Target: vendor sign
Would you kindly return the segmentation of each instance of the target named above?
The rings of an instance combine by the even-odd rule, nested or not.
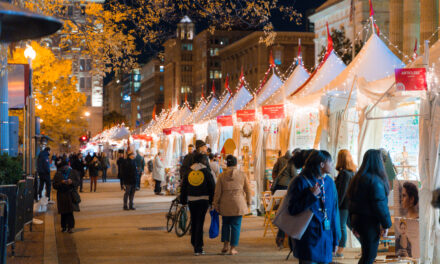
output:
[[[240,122],[251,122],[255,121],[255,110],[253,109],[249,109],[251,110],[238,110],[236,113],[237,121]]]
[[[284,118],[285,114],[284,113],[284,105],[282,104],[278,104],[280,105],[270,105],[262,106],[262,110],[263,116],[265,119],[279,119]]]
[[[164,127],[163,132],[165,135],[170,135],[172,132],[172,128],[165,128]]]
[[[426,73],[426,68],[403,68],[401,69],[395,69],[395,78],[396,86],[398,91],[422,91],[427,90]]]
[[[180,129],[181,133],[194,133],[194,130],[193,125],[183,125],[179,127],[181,128]]]
[[[143,140],[148,141],[152,141],[152,137],[144,134],[139,134],[141,135],[132,135],[133,139]]]
[[[227,116],[217,116],[217,123],[222,126],[233,126],[233,120],[231,115]]]

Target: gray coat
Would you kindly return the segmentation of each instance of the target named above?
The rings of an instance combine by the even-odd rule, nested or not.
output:
[[[165,181],[165,167],[161,160],[160,160],[159,156],[156,155],[154,160],[152,177],[153,177],[154,180],[161,181],[161,182]]]

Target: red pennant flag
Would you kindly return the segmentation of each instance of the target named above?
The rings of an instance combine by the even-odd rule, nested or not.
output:
[[[186,105],[187,103],[187,97],[188,93],[186,91],[185,93],[185,100],[184,101]]]
[[[414,52],[413,55],[413,59],[416,59],[418,55],[417,52],[417,47],[418,49],[417,45],[418,41],[417,43],[417,39],[416,37],[415,42]]]
[[[229,87],[229,75],[226,76],[225,85],[225,90],[226,88],[228,92],[232,95],[232,93]]]
[[[373,23],[374,25],[375,30],[377,35],[380,36],[380,30],[377,24],[375,23]]]
[[[169,110],[171,110],[172,106],[172,102],[170,98],[169,103]]]
[[[272,51],[271,49],[269,59],[270,67],[275,67],[276,66],[275,63],[272,52]]]
[[[298,65],[302,65],[302,60],[301,45],[301,39],[297,40],[299,41],[298,48],[297,63]]]
[[[328,24],[328,22],[326,23],[327,31],[327,41],[328,39],[327,48],[327,53],[331,52],[332,49],[333,51],[333,42],[330,32]]]
[[[155,120],[156,120],[156,106],[155,104],[153,110],[152,115],[152,119]]]
[[[215,84],[213,79],[212,84],[212,94],[215,95]]]
[[[370,15],[370,17],[374,16],[374,10],[373,9],[372,0],[369,0]]]
[[[239,79],[240,82],[239,89],[244,85],[244,78],[243,65],[241,68],[241,73]]]
[[[354,18],[355,12],[355,7],[354,0],[351,0],[350,5],[350,22],[352,22]]]

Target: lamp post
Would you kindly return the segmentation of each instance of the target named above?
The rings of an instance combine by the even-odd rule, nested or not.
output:
[[[32,62],[36,58],[36,53],[32,46],[27,44],[24,53],[25,58],[28,60],[29,70],[29,87],[27,87],[29,96],[26,98],[26,102],[25,134],[25,149],[26,153],[24,161],[25,161],[25,168],[26,174],[33,174],[34,170],[33,156],[33,152],[35,149],[35,143],[34,139],[35,133],[35,99],[33,98],[32,83],[32,73],[33,75]]]

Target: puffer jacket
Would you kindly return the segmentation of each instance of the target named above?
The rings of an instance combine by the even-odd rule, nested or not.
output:
[[[241,171],[235,167],[228,167],[217,179],[213,203],[213,207],[218,211],[220,215],[225,216],[240,216],[249,213],[249,207],[251,203],[251,190],[250,186],[249,181],[245,174]]]
[[[212,204],[215,188],[215,184],[213,176],[210,169],[206,166],[200,163],[194,163],[191,167],[191,172],[183,177],[181,188],[181,203],[186,205],[188,201],[207,200],[209,201],[209,204]]]

